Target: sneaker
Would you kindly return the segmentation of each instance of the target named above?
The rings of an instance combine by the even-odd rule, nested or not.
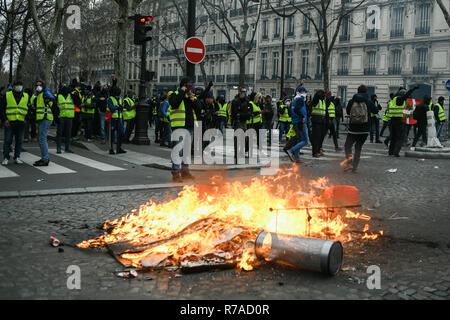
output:
[[[41,159],[37,161],[32,165],[35,166],[47,166],[49,165],[49,161],[45,161]]]
[[[293,162],[295,161],[293,153],[289,150],[287,149],[283,149],[286,154],[288,155],[289,159]]]
[[[115,153],[116,152],[112,149],[110,149],[109,152],[109,154],[114,155]]]
[[[322,155],[320,153],[316,153],[314,154],[313,155],[314,158],[318,158]]]
[[[380,144],[378,143],[382,143],[382,141],[378,140],[374,143]]]
[[[2,165],[6,166],[7,165],[8,165],[9,160],[7,159],[5,159],[2,161]]]
[[[16,164],[23,164],[24,163],[20,158],[16,158],[15,161]]]
[[[183,181],[179,172],[175,172],[177,173],[172,173],[172,181],[178,183],[183,182]]]
[[[85,141],[89,142],[93,142],[93,140],[92,139],[88,139]]]
[[[189,171],[185,170],[184,172],[182,169],[181,174],[181,178],[184,179],[189,180],[193,180],[195,179],[194,176],[191,175]]]
[[[126,151],[122,149],[119,149],[117,152],[117,154],[122,154],[126,153]]]
[[[68,148],[70,149],[66,149],[65,152],[70,153],[74,153],[72,149]]]
[[[386,139],[384,142],[384,144],[387,146],[385,147],[389,147],[389,143]]]
[[[61,149],[57,149],[57,154],[61,154],[61,152],[62,154]]]

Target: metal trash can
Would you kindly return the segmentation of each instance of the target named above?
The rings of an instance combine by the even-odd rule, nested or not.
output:
[[[343,249],[342,245],[339,241],[335,241],[312,238],[305,238],[296,236],[273,233],[263,231],[258,234],[255,243],[255,247],[256,255],[260,258],[264,258],[269,261],[271,260],[297,268],[307,270],[320,272],[331,275],[337,274],[341,267],[343,258]]]

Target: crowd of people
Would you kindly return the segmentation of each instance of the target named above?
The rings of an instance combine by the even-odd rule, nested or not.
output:
[[[318,158],[324,155],[323,143],[326,136],[332,137],[336,152],[342,151],[339,145],[340,124],[344,121],[344,107],[340,97],[334,96],[331,91],[318,90],[312,95],[306,88],[304,79],[297,88],[294,96],[285,96],[276,101],[270,96],[255,92],[248,93],[245,87],[240,88],[238,94],[229,101],[223,96],[214,97],[211,90],[212,82],[204,89],[195,88],[190,78],[183,78],[177,90],[159,94],[147,100],[149,126],[155,128],[155,142],[164,147],[174,147],[170,137],[173,131],[182,128],[192,133],[197,122],[201,120],[203,132],[213,127],[223,132],[226,127],[246,130],[251,128],[256,130],[259,144],[259,130],[264,129],[279,129],[279,141],[291,161],[300,162],[301,149],[311,142],[313,158]],[[49,162],[47,139],[49,128],[55,124],[57,128],[56,144],[57,153],[61,153],[63,141],[66,152],[72,153],[71,141],[82,139],[90,143],[95,135],[105,144],[110,141],[109,154],[126,153],[122,147],[123,143],[129,143],[136,126],[136,94],[128,90],[124,95],[117,85],[117,79],[113,76],[111,85],[97,83],[93,86],[73,80],[70,84],[61,84],[54,95],[41,79],[36,82],[34,89],[24,89],[22,81],[17,81],[0,96],[0,120],[5,129],[5,139],[3,147],[3,166],[9,163],[12,142],[15,138],[14,161],[21,164],[20,155],[23,142],[38,140],[41,150],[41,158],[34,166],[47,166]],[[407,137],[412,127],[414,135],[412,146],[416,145],[421,137],[426,144],[427,111],[433,111],[436,124],[436,132],[439,139],[446,118],[443,107],[444,98],[440,96],[435,104],[427,95],[416,108],[407,102],[417,86],[408,91],[401,87],[397,93],[391,95],[384,111],[375,94],[369,97],[367,86],[361,85],[346,106],[345,110],[348,120],[348,132],[344,146],[345,157],[344,171],[357,171],[362,147],[369,135],[371,143],[383,143],[380,139],[388,128],[389,133],[384,142],[389,149],[389,155],[398,157],[402,146],[408,143]],[[177,182],[193,178],[186,163],[172,163],[172,179]],[[109,135],[106,130],[108,122],[111,130]],[[270,146],[272,136],[266,135]],[[379,125],[382,118],[383,124],[381,131]],[[245,150],[248,157],[248,143]],[[117,147],[114,151],[114,141]]]

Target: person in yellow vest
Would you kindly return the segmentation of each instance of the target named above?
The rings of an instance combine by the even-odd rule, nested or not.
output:
[[[169,98],[169,105],[171,106],[170,117],[170,121],[171,127],[174,132],[181,129],[185,129],[190,133],[191,143],[193,139],[194,128],[197,118],[196,112],[198,112],[197,107],[192,80],[188,78],[182,78],[179,87]],[[194,178],[189,171],[189,164],[182,161],[181,164],[175,163],[172,158],[172,180],[175,182],[181,182],[185,179],[191,180]],[[183,156],[181,151],[180,157]]]
[[[92,142],[92,138],[93,124],[95,113],[95,97],[91,90],[91,86],[86,86],[83,91],[81,109],[81,115],[85,132],[85,138],[87,142]]]
[[[38,80],[36,83],[36,90],[35,94],[31,98],[31,104],[34,105],[36,112],[36,120],[38,127],[38,140],[40,148],[41,154],[41,159],[37,161],[32,165],[37,166],[48,166],[49,162],[48,145],[47,139],[48,133],[50,126],[54,119],[53,115],[54,107],[56,107],[56,103],[54,103],[55,97],[51,93],[50,89],[45,87],[45,82]]]
[[[255,129],[257,136],[257,145],[259,148],[259,132],[262,127],[262,112],[261,108],[263,107],[264,101],[264,96],[260,93],[256,93],[255,98],[254,96],[253,101],[250,101],[251,114],[251,118],[247,121],[247,127]]]
[[[279,141],[281,144],[283,136],[283,135],[287,134],[290,128],[291,121],[292,121],[290,116],[289,113],[289,104],[285,103],[289,101],[284,102],[283,101],[279,102],[278,112],[279,118],[278,117],[279,129]]]
[[[404,88],[400,87],[399,91],[395,94],[393,99],[390,103],[388,109],[388,116],[391,120],[391,138],[389,146],[389,155],[392,155],[396,157],[400,157],[399,153],[400,153],[403,142],[404,132],[404,124],[402,121],[403,115],[403,111],[406,104],[406,99],[410,97],[413,91],[418,89],[420,86],[416,86],[408,91]]]
[[[125,134],[124,139],[124,143],[130,143],[130,137],[132,133],[135,128],[135,124],[136,112],[135,102],[132,98],[135,94],[131,91],[127,91],[127,95],[124,99],[124,105],[123,120],[126,124]]]
[[[390,97],[385,110],[383,114],[382,121],[383,119],[383,124],[382,128],[380,132],[380,137],[383,137],[383,134],[386,128],[388,128],[390,131],[389,124],[390,120],[388,116],[387,117],[387,112],[390,102],[394,97],[394,94],[392,93],[390,93]]]
[[[312,153],[313,157],[317,158],[323,155],[322,144],[322,138],[323,132],[326,127],[326,111],[325,94],[324,90],[318,90],[315,94],[310,104],[311,108],[311,135]]]
[[[23,162],[20,157],[24,135],[25,125],[25,118],[28,112],[29,96],[27,93],[23,92],[23,83],[20,81],[16,81],[13,85],[13,91],[7,91],[0,104],[0,118],[5,127],[4,132],[3,158],[2,165],[8,165],[10,157],[10,153],[12,142],[14,137],[15,141],[14,156],[15,163],[22,164]]]
[[[71,85],[71,96],[74,106],[74,111],[75,111],[73,120],[72,121],[72,138],[75,140],[79,140],[79,135],[78,137],[80,127],[81,125],[81,113],[82,95],[80,87],[80,83],[76,80],[78,79],[73,79]]]
[[[121,92],[120,88],[116,86],[111,88],[111,95],[108,99],[107,105],[109,110],[112,114],[111,121],[111,143],[110,147],[109,154],[115,154],[113,146],[117,133],[117,145],[116,150],[117,154],[127,153],[121,147],[124,134],[123,125],[123,102],[120,96]]]
[[[332,135],[335,148],[335,151],[340,151],[343,149],[338,146],[338,141],[335,126],[336,110],[334,100],[335,100],[334,96],[331,95],[331,90],[326,93],[325,105],[326,104],[326,125],[325,129],[323,133],[323,138],[325,137],[329,130],[330,134],[330,138]],[[323,139],[322,140],[322,144],[323,142],[324,139]]]
[[[437,135],[436,135],[439,140],[440,136],[446,120],[447,120],[443,106],[446,99],[442,96],[440,96],[437,103],[436,103],[434,107],[435,119],[435,123]]]
[[[216,124],[216,128],[220,130],[222,133],[225,128],[227,123],[228,109],[228,104],[226,101],[224,96],[219,96],[215,105]]]
[[[75,109],[70,88],[65,84],[63,84],[60,89],[56,99],[58,109],[57,130],[57,136],[56,140],[57,148],[57,153],[60,154],[61,152],[61,146],[63,134],[65,141],[65,152],[73,153],[71,146],[71,137],[73,120],[75,116]]]

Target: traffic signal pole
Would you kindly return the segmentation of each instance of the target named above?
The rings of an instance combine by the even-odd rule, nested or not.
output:
[[[188,9],[187,30],[187,39],[191,37],[195,36],[195,30],[196,8],[196,0],[188,0]],[[195,64],[193,64],[186,60],[186,76],[192,80],[194,83],[195,81]]]

